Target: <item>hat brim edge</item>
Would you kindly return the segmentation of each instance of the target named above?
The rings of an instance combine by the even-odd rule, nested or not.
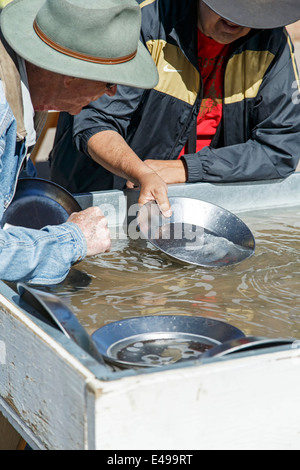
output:
[[[232,7],[230,10],[230,14],[228,14],[229,8],[226,8],[226,4],[218,2],[217,3],[213,0],[203,0],[206,5],[218,15],[226,20],[243,27],[254,29],[273,29],[283,27],[293,23],[300,19],[300,10],[299,6],[296,13],[294,8],[292,14],[290,10],[287,10],[288,16],[280,15],[280,19],[273,19],[272,14],[272,8],[264,13],[260,12],[257,14],[257,18],[253,19],[253,16],[248,14],[245,15],[245,11],[240,11],[239,8],[236,8],[233,1]]]
[[[143,44],[139,41],[136,56],[128,62],[110,65],[106,64],[97,64],[68,56],[57,51],[46,44],[35,34],[33,27],[33,21],[39,8],[43,5],[44,0],[19,0],[8,5],[1,11],[1,28],[4,38],[13,50],[24,59],[41,68],[57,73],[83,79],[114,83],[122,85],[146,89],[155,87],[158,81],[158,72],[149,52]],[[21,2],[26,3],[27,14],[23,11],[21,20],[19,8],[16,8],[16,4]],[[21,23],[22,27],[16,28]]]

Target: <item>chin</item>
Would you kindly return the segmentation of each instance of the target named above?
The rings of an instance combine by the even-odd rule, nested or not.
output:
[[[80,113],[82,109],[82,108],[78,109],[73,110],[75,109],[70,110],[66,111],[71,115],[76,115]]]
[[[217,42],[224,45],[229,44],[235,41],[238,37],[229,36],[226,34],[222,34],[218,35],[213,39]]]
[[[39,112],[44,111],[44,112],[47,111],[54,111],[58,112],[63,111],[58,107],[50,105],[43,105],[45,106],[35,107],[35,111]]]

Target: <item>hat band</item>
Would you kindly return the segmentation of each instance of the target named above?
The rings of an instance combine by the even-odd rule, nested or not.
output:
[[[51,39],[41,30],[37,24],[36,20],[34,20],[33,27],[36,33],[42,41],[52,48],[59,52],[69,56],[73,58],[82,60],[98,64],[119,64],[127,62],[133,59],[137,55],[137,50],[130,54],[129,55],[117,58],[107,58],[97,57],[77,52],[65,47],[60,45]]]

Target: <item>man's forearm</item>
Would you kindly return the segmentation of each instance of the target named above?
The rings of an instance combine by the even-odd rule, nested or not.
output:
[[[163,214],[168,218],[171,214],[170,205],[167,194],[168,192],[167,185],[157,173],[143,162],[127,144],[121,136],[116,131],[103,131],[96,134],[89,139],[88,146],[88,151],[93,160],[108,170],[140,186],[139,204],[144,204],[150,201],[155,200],[158,204]]]
[[[152,172],[128,145],[122,137],[116,131],[103,131],[96,134],[89,139],[88,146],[88,151],[93,160],[108,170],[117,175],[126,179],[131,180],[134,184],[139,184],[141,179],[144,174]]]

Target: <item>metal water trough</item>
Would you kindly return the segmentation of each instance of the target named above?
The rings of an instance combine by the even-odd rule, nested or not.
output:
[[[274,344],[270,347],[242,351],[226,356],[221,355],[160,368],[113,370],[101,364],[52,325],[44,323],[13,288],[1,282],[0,290],[0,411],[33,449],[100,449],[108,450],[187,449],[300,449],[300,377],[299,373],[300,351],[298,340],[290,344]],[[267,182],[217,185],[203,183],[170,186],[169,194],[196,198],[219,205],[237,214],[248,210],[290,206],[300,206],[300,172],[286,179]],[[108,191],[75,196],[82,208],[92,205],[115,206],[115,212],[107,214],[110,225],[117,225],[120,232],[134,221],[138,191]]]

